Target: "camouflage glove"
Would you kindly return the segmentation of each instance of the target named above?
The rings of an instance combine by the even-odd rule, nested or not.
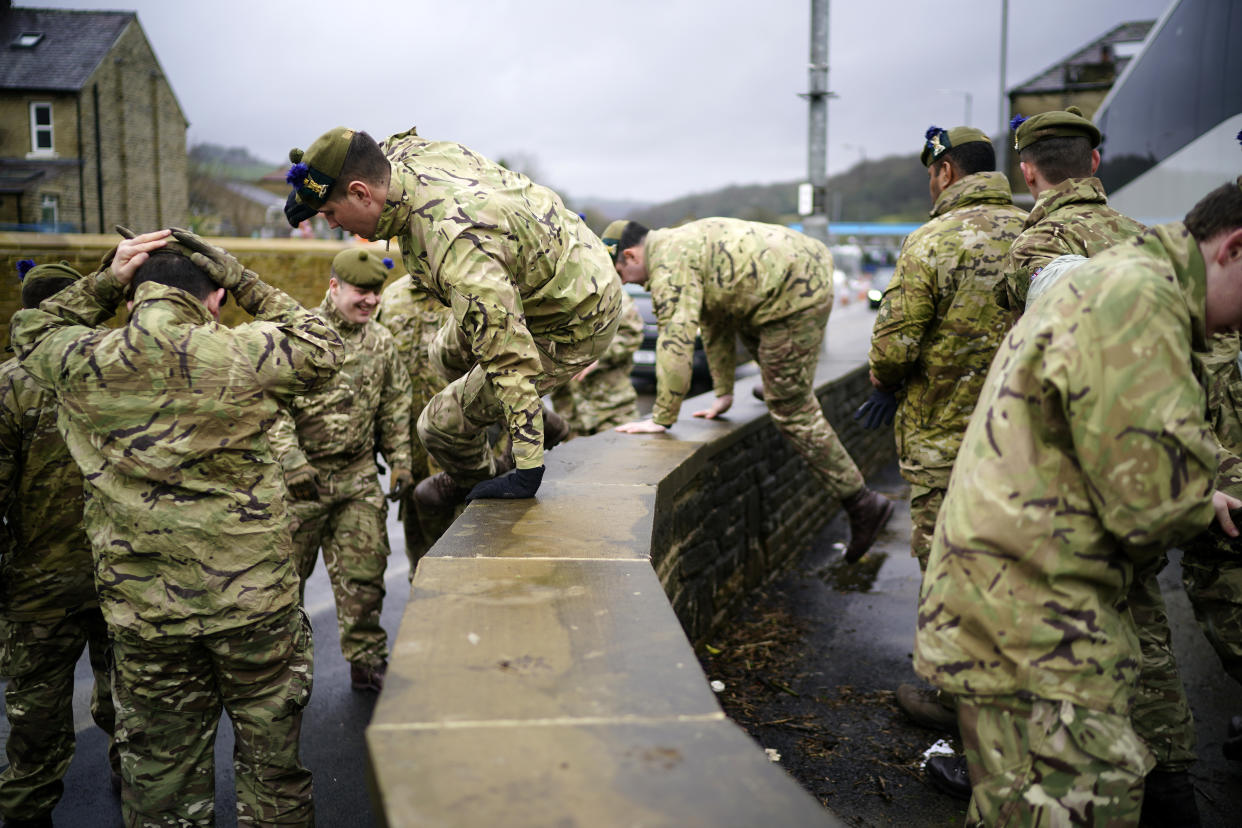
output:
[[[412,471],[404,468],[394,467],[391,474],[390,481],[390,489],[387,496],[390,501],[396,501],[402,499],[406,492],[413,483]]]
[[[545,467],[541,466],[531,469],[515,469],[505,474],[478,484],[472,488],[466,498],[467,502],[477,499],[521,499],[534,497],[541,483]]]
[[[853,413],[853,420],[865,419],[863,423],[864,428],[873,429],[892,424],[897,406],[897,400],[894,392],[879,389],[875,389],[867,400]]]
[[[304,465],[286,473],[286,482],[288,490],[295,500],[314,501],[319,500],[319,492],[320,482],[319,477],[314,468],[309,465]]]
[[[220,286],[232,292],[245,281],[246,271],[243,265],[231,254],[222,248],[212,245],[196,234],[180,228],[172,228],[174,239],[191,251],[191,261],[210,276]]]

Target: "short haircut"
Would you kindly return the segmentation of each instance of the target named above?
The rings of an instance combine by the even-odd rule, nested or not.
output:
[[[387,185],[390,173],[390,164],[379,145],[368,133],[360,131],[354,134],[339,173],[328,200],[341,197],[350,181],[359,180],[371,185]]]
[[[627,249],[643,243],[649,231],[646,227],[632,220],[627,223],[617,244],[617,257],[619,258],[622,252]]]
[[[982,141],[971,141],[967,143],[952,147],[937,160],[937,164],[947,162],[951,163],[959,175],[963,176],[981,172],[995,171],[996,161],[995,150],[990,143]]]
[[[1020,151],[1020,160],[1034,165],[1044,179],[1054,185],[1071,178],[1083,178],[1092,176],[1092,148],[1090,139],[1084,136],[1065,136],[1045,139],[1032,144]]]
[[[128,296],[131,300],[139,286],[147,282],[152,282],[184,290],[202,301],[219,288],[218,284],[204,271],[183,255],[172,251],[156,250],[150,254],[148,259],[141,265],[131,281]]]
[[[47,277],[25,281],[22,286],[21,293],[23,308],[28,309],[38,308],[42,302],[77,281],[67,276],[65,277]]]
[[[1229,232],[1242,227],[1242,176],[1236,181],[1225,184],[1208,193],[1186,215],[1184,222],[1191,235],[1199,242],[1203,242],[1225,232]]]

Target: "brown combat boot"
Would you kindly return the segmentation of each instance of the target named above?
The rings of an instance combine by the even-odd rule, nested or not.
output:
[[[901,684],[895,694],[898,705],[911,721],[923,727],[952,734],[957,733],[958,725],[956,709],[951,705],[953,698],[935,689],[906,684]]]
[[[752,386],[751,392],[755,399],[761,401],[765,401],[765,394],[763,382],[759,382]]]
[[[444,511],[450,510],[463,503],[471,488],[459,486],[447,472],[442,471],[421,480],[415,487],[413,496],[416,502],[420,507],[431,510]]]
[[[352,689],[378,692],[382,691],[386,673],[387,665],[371,666],[355,663],[350,663],[350,677]]]
[[[548,450],[563,442],[569,438],[571,429],[567,421],[558,414],[545,406],[543,410],[544,426],[544,449]]]
[[[849,520],[851,539],[845,554],[846,563],[856,563],[869,549],[890,518],[894,508],[892,501],[864,486],[858,493],[842,501]]]

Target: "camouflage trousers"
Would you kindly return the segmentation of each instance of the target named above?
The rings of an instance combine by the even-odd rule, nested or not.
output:
[[[296,608],[241,628],[201,637],[148,640],[117,634],[114,643],[117,736],[123,781],[122,808],[126,828],[154,826],[214,826],[214,745],[222,707],[229,716],[235,735],[234,762],[238,826],[314,824],[311,773],[299,760],[301,720],[312,690],[313,644],[309,618]]]
[[[831,306],[809,311],[739,333],[740,339],[759,364],[764,390],[764,400],[774,424],[807,463],[811,471],[834,498],[844,498],[859,492],[864,484],[863,476],[825,416],[822,406],[814,392],[814,378],[821,346]]]
[[[90,710],[95,723],[111,737],[115,721],[107,653],[109,644],[106,626],[99,608],[86,608],[57,619],[33,621],[0,618],[0,674],[9,679],[4,695],[10,730],[6,746],[8,766],[0,776],[0,815],[6,820],[32,820],[50,814],[64,792],[63,779],[75,751],[75,731],[72,708],[75,665],[86,647],[94,676]],[[119,771],[119,758],[113,744],[108,753],[114,770]]]
[[[341,649],[346,661],[370,667],[386,665],[388,656],[387,635],[379,620],[386,592],[384,578],[390,551],[387,533],[387,504],[378,480],[374,461],[368,458],[361,470],[353,469],[334,474],[320,470],[321,484],[319,501],[292,501],[294,561],[304,587],[312,573],[321,548],[335,601]]]
[[[966,818],[966,826],[1132,826],[1138,824],[1145,778],[1153,760],[1126,717],[1094,711],[1068,702],[1042,699],[1021,700],[1013,696],[958,696],[958,719],[972,784],[972,797]]]
[[[631,382],[628,367],[599,368],[589,374],[582,380],[572,380],[554,391],[551,396],[553,406],[558,413],[567,420],[574,436],[583,436],[613,429],[617,426],[639,419],[636,390]]]
[[[1196,543],[1186,545],[1182,562],[1182,580],[1191,602],[1197,620],[1207,639],[1217,654],[1226,673],[1237,682],[1242,683],[1242,562],[1235,553],[1225,552]]]
[[[451,382],[431,399],[418,419],[417,434],[428,452],[460,486],[470,486],[495,476],[496,469],[485,431],[489,426],[505,422],[505,412],[485,371],[471,352],[460,329],[451,319],[438,333],[429,350],[429,361]],[[600,357],[608,347],[616,330],[618,319],[614,318],[603,330],[578,342],[562,343],[538,338],[534,340],[540,356],[541,371],[531,379],[538,394],[544,396],[569,381],[572,376]]]
[[[912,483],[910,499],[911,535],[911,552],[918,562],[922,572],[926,571],[934,536],[936,523],[946,490],[945,486],[934,488]]]
[[[1131,710],[1131,720],[1135,730],[1154,756],[1158,770],[1176,772],[1187,770],[1196,759],[1194,721],[1176,663],[1166,608],[1157,577],[1169,561],[1163,553],[1157,561],[1135,570],[1134,580],[1126,596],[1139,641],[1142,664],[1137,684],[1135,702]]]

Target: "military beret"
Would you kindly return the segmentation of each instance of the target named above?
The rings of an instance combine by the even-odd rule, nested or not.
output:
[[[1098,147],[1101,139],[1101,132],[1091,121],[1083,117],[1081,110],[1075,106],[1071,106],[1064,110],[1057,110],[1046,112],[1027,118],[1016,116],[1010,121],[1015,133],[1014,149],[1020,151],[1033,144],[1046,139],[1062,137],[1085,137],[1089,139],[1092,148]]]
[[[389,258],[381,258],[368,250],[357,248],[351,248],[338,253],[334,258],[332,264],[332,273],[337,279],[364,289],[377,289],[382,286],[394,262]]]
[[[318,137],[306,151],[296,148],[290,150],[289,158],[292,165],[285,179],[293,188],[286,202],[285,212],[290,225],[296,226],[316,213],[328,199],[332,187],[339,176],[355,132],[343,127],[337,127]]]
[[[601,238],[615,264],[618,246],[626,228],[630,224],[629,220],[617,220],[610,223],[605,229]]]
[[[954,147],[973,142],[991,143],[989,137],[983,132],[976,128],[961,126],[946,130],[932,125],[925,131],[925,142],[920,159],[924,166],[929,166],[933,161],[938,160],[943,153]]]
[[[82,274],[71,266],[67,261],[40,265],[36,265],[32,259],[24,259],[17,262],[17,267],[19,278],[23,285],[47,278],[67,278],[75,281],[82,278]]]

